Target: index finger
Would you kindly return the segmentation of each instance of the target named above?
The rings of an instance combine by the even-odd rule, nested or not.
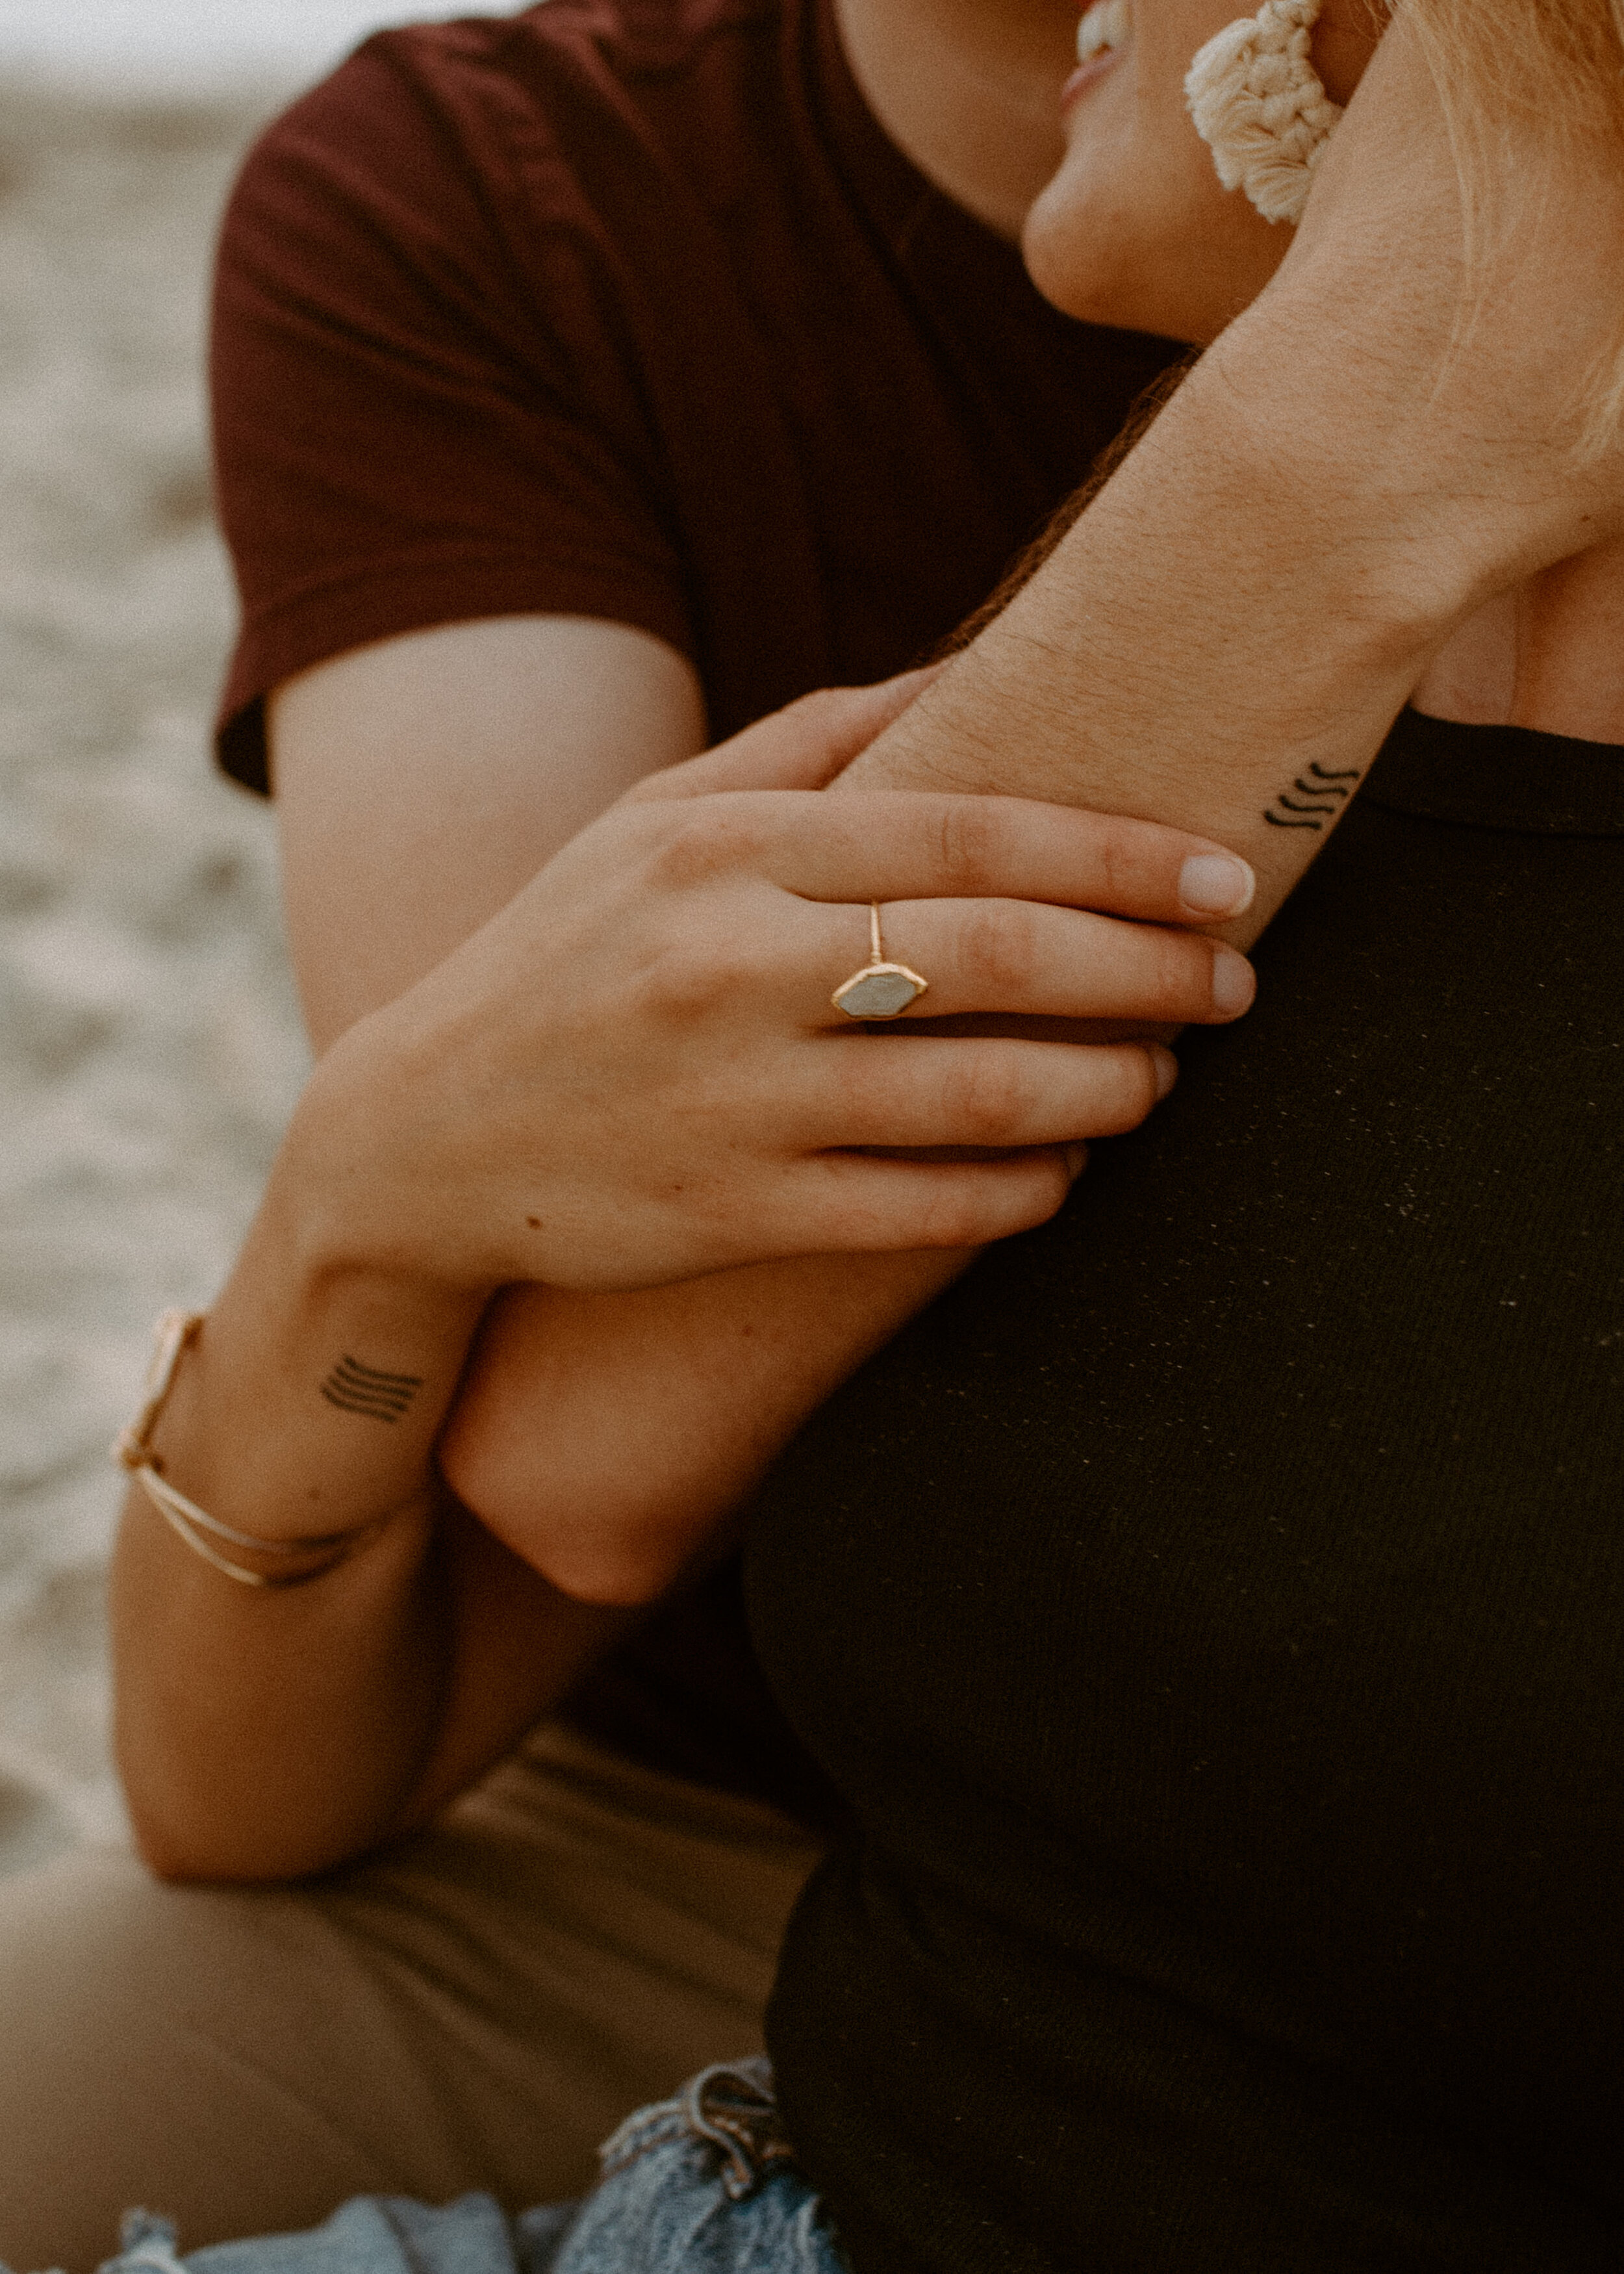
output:
[[[1024,799],[916,791],[852,789],[834,797],[820,793],[727,793],[683,806],[673,833],[710,866],[745,865],[800,897],[816,900],[857,902],[951,897],[1021,898],[1161,922],[1214,923],[1239,915],[1251,902],[1256,881],[1249,863],[1213,840],[1151,822]],[[692,833],[710,839],[709,863]]]

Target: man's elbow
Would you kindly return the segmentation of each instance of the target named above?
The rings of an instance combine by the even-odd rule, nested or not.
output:
[[[636,1608],[653,1604],[677,1584],[717,1530],[715,1515],[606,1465],[547,1460],[537,1441],[515,1442],[508,1433],[455,1418],[439,1452],[441,1472],[457,1498],[494,1537],[561,1593],[578,1602],[604,1608]]]

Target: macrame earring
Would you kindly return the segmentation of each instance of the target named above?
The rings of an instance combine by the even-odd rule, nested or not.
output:
[[[1343,110],[1329,99],[1310,60],[1310,35],[1321,0],[1266,0],[1257,14],[1230,24],[1199,49],[1184,80],[1185,97],[1197,131],[1212,151],[1219,177],[1225,190],[1241,189],[1265,220],[1296,223],[1302,218],[1314,169]]]

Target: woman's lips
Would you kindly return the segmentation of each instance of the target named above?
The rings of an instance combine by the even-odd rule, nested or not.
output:
[[[1063,85],[1060,94],[1060,104],[1063,110],[1068,108],[1087,87],[1109,72],[1118,59],[1117,51],[1106,49],[1073,71]]]
[[[1110,67],[1129,33],[1129,0],[1094,0],[1082,13],[1078,34],[1079,68],[1064,81],[1060,99],[1063,110]]]

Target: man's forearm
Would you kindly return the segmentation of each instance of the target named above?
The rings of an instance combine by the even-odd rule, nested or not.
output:
[[[1304,814],[1300,778],[1338,810],[1432,652],[1495,591],[1610,533],[1624,507],[1620,449],[1583,458],[1563,403],[1614,334],[1621,192],[1583,156],[1506,230],[1480,279],[1478,314],[1463,301],[1463,232],[1453,162],[1433,90],[1401,30],[1388,34],[1327,156],[1304,229],[1274,284],[1214,347],[1029,585],[844,778],[850,782],[1021,793],[1173,822],[1213,834],[1253,862],[1260,891],[1236,939],[1254,937],[1325,840],[1330,817]]]
[[[1234,937],[1255,937],[1319,848],[1426,660],[1450,630],[1462,599],[1441,589],[1431,608],[1393,591],[1378,514],[1352,499],[1339,529],[1329,508],[1308,516],[1283,481],[1261,511],[1249,444],[1203,366],[1030,583],[914,706],[853,765],[842,783],[1004,792],[1124,812],[1201,830],[1242,854],[1259,873],[1259,897]]]

